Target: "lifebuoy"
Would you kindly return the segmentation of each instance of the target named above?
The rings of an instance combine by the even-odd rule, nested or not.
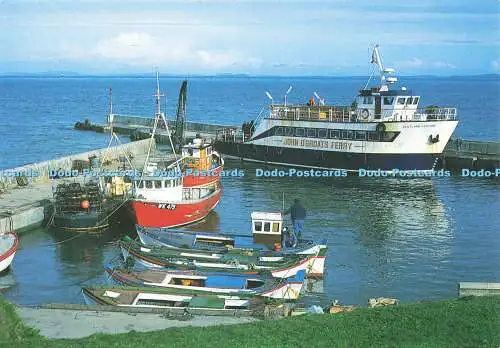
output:
[[[361,118],[364,120],[368,119],[369,115],[369,113],[368,109],[363,109],[361,112]]]
[[[379,123],[378,125],[377,123],[376,130],[379,133],[385,132],[386,128],[385,124],[383,123]]]

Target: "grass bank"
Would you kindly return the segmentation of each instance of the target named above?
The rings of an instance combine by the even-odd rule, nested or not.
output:
[[[173,347],[238,347],[415,347],[500,347],[500,296],[470,298],[420,303],[373,309],[359,309],[353,312],[333,315],[307,315],[272,321],[264,321],[248,324],[218,327],[196,328],[192,327],[178,328],[146,333],[133,332],[115,335],[97,334],[84,339],[64,340],[49,340],[39,335],[36,331],[26,327],[16,315],[14,307],[0,297],[0,347],[6,346],[15,347],[23,346],[30,347]]]

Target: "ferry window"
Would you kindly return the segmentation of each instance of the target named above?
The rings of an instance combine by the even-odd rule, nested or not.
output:
[[[271,226],[270,222],[265,222],[264,225],[264,232],[270,232],[271,228]]]
[[[414,97],[413,102],[414,105],[418,104],[419,100],[419,97]]]
[[[333,139],[339,139],[340,137],[340,130],[330,130],[330,138]]]
[[[413,101],[413,99],[414,98],[410,97],[408,99],[407,97],[406,105],[411,105]]]
[[[407,99],[403,97],[399,97],[397,100],[397,103],[401,105],[404,105],[405,103],[405,99]]]
[[[321,138],[327,138],[328,136],[328,131],[325,129],[319,129],[318,132],[318,137]]]
[[[295,133],[295,135],[301,137],[305,136],[305,129],[303,128],[296,128]]]
[[[148,180],[146,181],[145,182],[145,187],[148,189],[152,189],[153,187],[153,181]]]
[[[365,140],[366,138],[366,133],[363,131],[356,131],[355,134],[355,140]]]
[[[373,104],[373,102],[374,100],[372,96],[365,96],[363,99],[363,104]]]
[[[280,231],[280,223],[278,222],[273,222],[272,225],[272,232],[279,233]]]
[[[293,136],[294,134],[294,128],[292,127],[284,127],[285,129],[285,135],[289,136]]]
[[[394,97],[384,97],[383,101],[384,105],[392,105],[394,101]]]
[[[167,180],[166,183],[166,188],[172,187],[172,180]]]
[[[380,139],[380,133],[376,132],[367,132],[367,139],[370,141],[379,141]]]
[[[342,139],[346,139],[349,140],[353,139],[354,134],[353,133],[355,132],[348,130],[343,130],[342,133]]]
[[[275,135],[278,136],[282,136],[283,134],[283,128],[281,127],[277,127],[275,130]]]
[[[308,129],[307,132],[307,136],[310,137],[315,138],[316,136],[316,129]]]
[[[257,231],[262,231],[262,222],[260,221],[256,221],[254,224],[254,230]]]

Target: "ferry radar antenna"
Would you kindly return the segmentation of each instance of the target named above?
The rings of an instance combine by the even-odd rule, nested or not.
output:
[[[319,96],[320,95],[316,92],[314,92],[314,96],[318,99],[318,106],[324,105],[325,104],[325,100]]]
[[[265,93],[267,97],[271,100],[271,105],[275,104],[274,103],[272,95],[268,92],[270,91],[266,91]]]
[[[287,104],[287,98],[288,94],[292,91],[293,86],[291,84],[285,94],[284,99],[284,105],[286,108]]]

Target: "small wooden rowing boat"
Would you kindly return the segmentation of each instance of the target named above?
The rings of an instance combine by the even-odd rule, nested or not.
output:
[[[130,258],[149,268],[170,268],[187,269],[203,271],[246,272],[256,273],[267,272],[276,278],[287,278],[296,275],[298,271],[305,270],[308,278],[323,278],[324,270],[324,264],[327,249],[320,249],[316,255],[277,255],[273,253],[265,254],[259,254],[235,252],[215,253],[204,251],[165,248],[161,247],[146,247],[128,238],[119,242],[124,260]]]
[[[11,232],[0,235],[0,272],[2,272],[9,268],[13,260],[19,244],[19,238],[15,232]]]
[[[137,233],[142,244],[149,246],[161,246],[171,248],[201,250],[224,252],[231,250],[233,252],[239,251],[246,252],[250,251],[255,252],[267,252],[274,251],[274,245],[270,245],[255,243],[253,236],[237,234],[215,234],[201,233],[183,230],[172,230],[160,228],[148,228],[137,225],[136,227]],[[307,240],[301,240],[293,247],[288,247],[281,242],[280,243],[281,254],[288,254],[314,255],[321,249],[327,249],[326,240],[319,243]]]
[[[114,268],[107,266],[105,270],[113,280],[122,285],[146,287],[153,287],[184,290],[194,293],[209,293],[239,295],[242,294],[249,295],[253,294],[276,299],[293,300],[298,299],[300,293],[304,282],[305,275],[305,271],[301,270],[293,277],[280,280],[256,275],[216,272],[207,272],[203,273],[194,271],[162,270],[147,270],[128,272],[120,268]]]
[[[180,310],[184,312],[208,315],[250,315],[258,308],[262,309],[265,305],[266,299],[258,296],[241,296],[221,295],[203,294],[205,295],[180,293],[174,289],[143,288],[133,287],[117,287],[87,286],[82,288],[82,292],[85,302],[90,305],[103,305],[123,307],[142,308],[154,308],[176,310]]]

